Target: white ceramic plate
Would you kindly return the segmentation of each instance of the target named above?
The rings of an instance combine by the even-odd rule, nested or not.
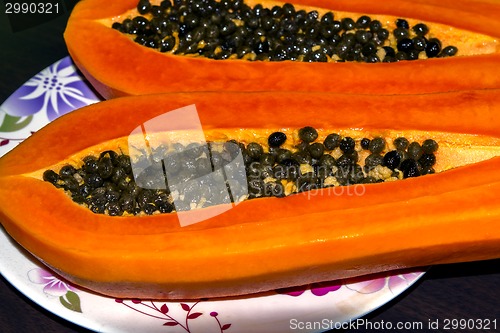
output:
[[[205,300],[189,302],[174,302],[139,300],[118,300],[87,292],[70,285],[56,276],[20,247],[2,229],[0,233],[0,272],[17,289],[42,307],[71,322],[99,332],[142,332],[155,333],[200,332],[204,333],[219,332],[250,333],[321,332],[340,327],[387,303],[406,289],[425,273],[421,270],[399,272],[368,278],[311,285],[289,290],[281,290],[257,296],[225,300]],[[66,57],[36,75],[22,86],[0,106],[0,156],[6,153],[27,137],[56,118],[77,108],[99,101],[97,97],[78,73],[70,59]]]

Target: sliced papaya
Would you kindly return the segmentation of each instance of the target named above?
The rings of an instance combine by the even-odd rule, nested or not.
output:
[[[25,248],[67,280],[97,292],[111,296],[168,299],[233,296],[402,268],[496,258],[500,257],[500,211],[497,193],[500,189],[500,126],[497,115],[500,107],[500,94],[495,89],[424,95],[390,96],[344,95],[329,93],[185,93],[126,97],[91,105],[59,118],[19,145],[0,159],[0,221],[7,232]],[[141,210],[131,209],[117,213],[112,207],[121,197],[113,198],[110,191],[101,193],[108,196],[103,210],[91,209],[97,202],[97,191],[81,201],[75,200],[72,185],[76,179],[78,190],[96,181],[94,175],[107,169],[97,166],[97,173],[92,173],[93,163],[105,161],[115,168],[127,168],[118,160],[129,155],[131,166],[145,155],[150,164],[142,169],[159,166],[160,175],[167,176],[170,165],[166,157],[154,164],[155,152],[163,143],[180,156],[201,156],[181,150],[193,143],[229,143],[240,149],[217,167],[215,153],[224,151],[211,148],[211,177],[223,176],[223,186],[229,194],[238,193],[229,185],[230,172],[242,171],[246,181],[253,177],[251,167],[231,162],[238,160],[262,163],[261,157],[278,149],[310,152],[311,169],[298,172],[315,174],[320,158],[327,155],[334,159],[336,168],[343,169],[342,156],[358,154],[364,176],[368,179],[367,155],[378,154],[382,156],[398,149],[408,155],[405,160],[414,159],[413,142],[419,142],[424,154],[432,154],[434,172],[397,176],[404,167],[383,162],[381,166],[390,169],[390,179],[381,178],[377,181],[331,182],[318,187],[308,187],[282,195],[256,194],[249,185],[247,194],[210,205],[198,204],[186,208],[178,204],[183,195],[169,177],[162,178],[163,186],[140,180],[140,172],[124,178],[130,184],[134,179],[138,188],[172,195],[171,208],[163,211],[160,201],[147,201]],[[100,182],[92,191],[107,186],[114,190],[121,186]],[[190,159],[184,158],[178,171],[190,168]],[[331,143],[330,133],[339,138],[338,147]],[[322,155],[308,147],[323,145]],[[183,183],[202,182],[197,178]]]
[[[126,0],[104,6],[98,0],[83,0],[75,7],[68,22],[65,38],[69,52],[76,64],[95,87],[106,98],[129,95],[182,91],[322,91],[363,94],[406,94],[451,91],[467,89],[499,88],[499,40],[500,27],[497,19],[500,5],[497,1],[444,1],[432,0],[410,1],[400,0],[384,3],[369,1],[324,1],[302,0],[287,4],[271,1],[171,1]]]

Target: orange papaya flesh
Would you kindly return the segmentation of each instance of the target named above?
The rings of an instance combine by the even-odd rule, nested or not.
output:
[[[500,28],[496,18],[500,5],[494,2],[484,3],[469,11],[467,1],[460,1],[456,6],[438,1],[421,1],[417,3],[401,0],[387,4],[368,2],[337,1],[330,3],[314,1],[298,1],[293,4],[299,8],[323,10],[334,10],[335,15],[357,17],[367,13],[385,22],[394,23],[394,19],[399,17],[408,18],[411,23],[424,22],[437,32],[444,45],[457,45],[459,52],[456,57],[425,59],[421,60],[371,64],[354,62],[307,63],[294,61],[251,61],[236,59],[216,60],[203,57],[186,56],[159,52],[133,42],[131,38],[111,28],[113,23],[125,19],[136,6],[136,1],[126,1],[103,8],[99,2],[94,0],[85,0],[78,4],[72,13],[65,34],[68,49],[75,63],[104,98],[132,95],[178,91],[325,91],[360,94],[407,94],[490,88],[499,87],[498,63],[499,59],[498,32]],[[261,2],[265,6],[273,6],[274,2]],[[258,2],[248,2],[252,5]]]
[[[495,152],[500,135],[496,118],[500,95],[495,91],[470,91],[426,96],[356,96],[327,94],[245,93],[222,93],[178,94],[124,98],[93,105],[58,119],[0,159],[0,203],[0,221],[15,240],[67,279],[95,291],[116,297],[167,298],[192,298],[240,295],[313,282],[356,276],[392,269],[460,261],[479,260],[499,257],[500,236],[497,225],[500,213],[495,193],[500,185],[500,177],[497,172],[500,159],[479,153],[472,163],[428,176],[380,184],[365,184],[361,195],[324,189],[281,198],[262,198],[244,201],[222,213],[195,224],[181,227],[177,214],[115,217],[94,213],[71,201],[65,193],[34,176],[51,167],[65,163],[96,148],[109,149],[139,125],[165,112],[195,103],[205,133],[235,133],[239,129],[297,128],[305,123],[318,128],[355,129],[378,135],[388,130],[406,134],[428,132],[442,143],[438,152],[449,143],[461,149]],[[386,108],[402,104],[407,110],[406,117],[398,117]],[[75,138],[74,133],[76,127],[92,132],[92,136]],[[237,117],[234,110],[251,110],[252,117]],[[333,117],[329,103],[336,100],[337,117]],[[218,207],[207,207],[193,212],[210,212]],[[433,104],[432,112],[423,105]],[[286,111],[290,116],[280,117]]]

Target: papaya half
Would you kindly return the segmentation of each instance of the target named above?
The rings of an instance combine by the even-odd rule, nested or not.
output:
[[[498,39],[500,35],[500,2],[492,0],[429,0],[378,2],[341,0],[331,1],[298,0],[287,4],[271,1],[167,1],[132,0],[114,1],[103,6],[99,0],[83,0],[77,4],[70,16],[64,36],[70,54],[75,63],[100,94],[106,98],[154,93],[187,91],[318,91],[363,94],[413,94],[500,87],[500,49]]]
[[[499,121],[500,95],[498,90],[480,90],[424,95],[395,96],[341,95],[330,93],[182,93],[125,97],[91,105],[61,117],[34,134],[0,159],[0,221],[7,232],[28,251],[69,281],[102,294],[125,298],[129,297],[169,299],[231,296],[254,293],[315,282],[338,279],[403,268],[496,258],[500,257],[500,208],[498,194],[500,187],[500,125]],[[86,156],[111,156],[111,151],[128,154],[141,142],[130,137],[140,137],[153,150],[155,137],[165,133],[178,142],[191,140],[200,123],[202,130],[201,138],[207,142],[266,143],[269,133],[290,133],[292,129],[315,128],[319,134],[333,132],[352,137],[358,146],[364,137],[404,137],[409,141],[432,137],[439,146],[436,155],[435,173],[390,181],[318,188],[280,197],[265,196],[182,211],[112,215],[110,205],[109,212],[94,212],[84,204],[73,201],[69,191],[46,179],[50,170],[63,170],[66,165],[81,167]],[[197,116],[188,122],[184,107],[195,105]],[[312,145],[313,138],[303,130],[294,145],[304,140]],[[164,115],[170,117],[168,122],[150,122]],[[194,218],[196,223],[181,224],[183,218]]]

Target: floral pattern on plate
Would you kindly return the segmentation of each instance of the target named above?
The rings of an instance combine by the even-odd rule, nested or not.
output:
[[[352,280],[318,283],[300,287],[279,290],[263,294],[227,299],[205,299],[191,302],[112,299],[75,287],[59,278],[18,245],[2,230],[0,234],[0,272],[11,284],[36,303],[75,324],[100,332],[118,332],[123,333],[141,331],[152,333],[201,332],[205,333],[218,332],[254,333],[319,332],[311,329],[292,329],[291,322],[319,322],[326,319],[333,323],[345,322],[359,317],[388,302],[410,286],[424,274],[424,270],[398,272]],[[100,100],[76,69],[70,58],[66,57],[36,75],[22,86],[0,106],[0,157],[33,133],[53,120],[73,110]]]
[[[69,57],[60,60],[42,71],[29,80],[17,90],[3,103],[3,107],[10,116],[17,117],[26,117],[38,113],[45,113],[49,122],[58,117],[71,111],[98,101],[98,99],[89,87],[82,79],[73,65]]]
[[[28,271],[28,279],[34,283],[43,285],[43,292],[48,295],[58,298],[63,306],[73,311],[81,312],[80,299],[77,293],[79,289],[57,277],[45,268],[38,267]]]
[[[205,315],[208,313],[199,312],[195,311],[195,307],[202,301],[198,301],[191,304],[183,302],[178,304],[183,311],[177,319],[171,313],[169,306],[173,305],[161,302],[138,300],[140,299],[128,300],[116,299],[116,302],[122,304],[135,311],[150,317],[162,320],[164,326],[172,327],[177,326],[182,332],[192,333],[190,326],[191,321]],[[231,323],[223,324],[218,320],[218,312],[214,311],[210,311],[208,315],[214,319],[218,326],[221,333],[231,327]]]
[[[12,94],[0,107],[0,146],[10,150],[13,146],[26,138],[41,127],[60,116],[79,108],[99,101],[99,98],[82,78],[69,57],[65,57],[42,71],[29,80]]]

